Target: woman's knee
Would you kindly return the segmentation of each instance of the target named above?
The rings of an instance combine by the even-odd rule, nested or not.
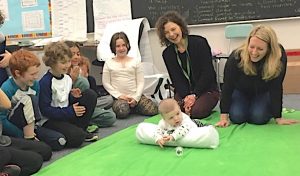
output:
[[[213,109],[200,109],[193,107],[192,109],[191,118],[194,119],[202,119],[208,117],[210,114],[211,116],[212,110]]]
[[[241,124],[247,122],[247,116],[244,112],[240,111],[233,111],[229,113],[229,117],[231,122],[235,124]]]
[[[241,124],[247,122],[247,119],[249,115],[249,113],[247,105],[244,101],[238,101],[240,102],[235,101],[235,102],[231,104],[230,110],[229,113],[229,117],[232,123],[239,124]]]
[[[269,114],[265,112],[259,111],[255,111],[250,115],[249,122],[249,123],[258,125],[262,125],[266,124],[270,121],[271,117],[270,114]]]
[[[210,91],[200,96],[196,101],[193,107],[192,108],[191,118],[205,118],[209,116],[213,111],[213,110],[217,104],[219,100],[219,92],[217,91]]]
[[[198,118],[202,119],[208,117],[210,114],[211,116],[212,111],[215,106],[213,102],[208,102],[210,103],[206,104],[205,101],[199,101],[199,100],[192,106],[191,113],[191,118],[195,118],[199,119]]]
[[[272,117],[270,108],[269,104],[270,105],[268,97],[268,93],[261,97],[265,97],[265,98],[259,101],[256,101],[253,106],[252,106],[250,110],[249,123],[260,125],[267,124]]]

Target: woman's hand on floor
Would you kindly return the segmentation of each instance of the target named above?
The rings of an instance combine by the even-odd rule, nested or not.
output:
[[[299,123],[299,120],[291,119],[287,119],[280,117],[282,118],[276,118],[275,120],[278,125],[289,125],[297,123]]]
[[[221,114],[220,117],[220,121],[215,124],[215,126],[220,127],[228,127],[230,125],[229,116],[228,114]]]

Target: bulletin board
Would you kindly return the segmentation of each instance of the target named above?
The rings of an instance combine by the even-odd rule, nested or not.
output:
[[[50,0],[0,0],[0,8],[2,12],[4,12],[6,19],[2,27],[1,28],[1,32],[6,36],[8,40],[28,38],[38,38],[51,37],[51,5]]]

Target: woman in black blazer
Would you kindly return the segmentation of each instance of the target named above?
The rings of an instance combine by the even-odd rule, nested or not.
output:
[[[206,39],[203,36],[189,35],[186,23],[180,15],[177,12],[171,11],[160,17],[156,23],[157,33],[159,37],[161,45],[166,47],[162,55],[170,77],[175,89],[175,98],[179,103],[183,111],[184,112],[194,118],[204,118],[210,115],[213,109],[216,105],[219,99],[219,93],[216,78],[216,74],[213,67],[211,49]]]

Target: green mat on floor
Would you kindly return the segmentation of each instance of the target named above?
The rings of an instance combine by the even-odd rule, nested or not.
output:
[[[174,147],[168,147],[161,149],[157,146],[139,144],[135,138],[135,131],[136,125],[132,126],[77,151],[58,160],[46,167],[36,174],[40,176],[46,175],[49,176],[55,175],[78,176],[88,175],[99,176],[161,176],[165,175],[178,176],[184,175],[189,176],[201,175],[206,176],[251,176],[256,175],[275,176],[296,175],[300,175],[300,124],[285,126],[276,125],[273,119],[269,124],[260,126],[247,124],[239,125],[232,125],[227,128],[218,128],[220,136],[220,146],[216,149],[202,149],[184,148],[183,155],[179,157],[175,155]],[[295,118],[300,120],[300,111],[296,111],[283,114],[287,118]],[[219,114],[216,112],[205,121],[213,124],[218,120]],[[146,120],[150,122],[158,122],[160,116],[155,116]]]

